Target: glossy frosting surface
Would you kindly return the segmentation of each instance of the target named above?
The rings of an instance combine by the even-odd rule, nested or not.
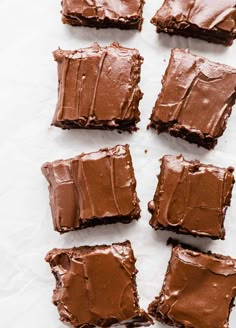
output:
[[[164,0],[162,7],[158,10],[152,21],[154,25],[160,24],[164,25],[169,23],[167,22],[174,19],[176,23],[181,23],[186,25],[191,24],[198,26],[203,29],[209,30],[218,29],[225,31],[231,32],[236,32],[236,0]]]
[[[161,293],[155,304],[157,312],[171,324],[178,325],[182,327],[207,328],[228,328],[228,318],[231,306],[232,299],[236,296],[236,260],[229,257],[217,256],[204,254],[200,252],[186,249],[180,246],[176,246],[173,250],[166,275],[164,284]]]
[[[236,98],[236,70],[228,66],[212,62],[204,58],[191,54],[186,50],[176,48],[172,50],[170,61],[162,82],[163,86],[161,93],[156,103],[151,116],[151,121],[154,122],[170,123],[170,127],[183,128],[199,134],[203,137],[208,136],[215,138],[219,137],[223,132],[226,126],[226,122]]]
[[[141,16],[141,10],[143,5],[143,1],[139,0],[112,0],[108,1],[104,0],[63,0],[62,5],[63,3],[63,9],[62,13],[66,16],[75,16],[79,15],[90,18],[96,17],[97,18],[103,20],[106,18],[113,20],[117,20],[121,18],[135,18]]]
[[[52,124],[60,127],[65,122],[72,122],[79,127],[96,127],[107,126],[113,128],[124,122],[131,121],[135,123],[139,121],[139,112],[138,108],[139,100],[143,97],[138,85],[141,66],[143,60],[136,49],[125,48],[115,43],[106,47],[100,47],[96,42],[90,47],[72,51],[64,51],[59,49],[54,52],[54,57],[58,64],[59,96],[55,115]]]
[[[155,229],[164,228],[187,233],[220,238],[224,238],[225,232],[223,227],[226,208],[230,203],[232,188],[234,183],[233,168],[226,169],[200,163],[199,161],[193,161],[189,162],[183,159],[183,155],[177,156],[165,155],[161,161],[161,169],[157,189],[153,200],[149,204],[149,209],[153,214],[150,223]]]
[[[83,154],[71,159],[65,160],[58,160],[50,163],[46,163],[42,166],[42,170],[49,183],[50,201],[55,229],[61,232],[76,229],[83,227],[83,222],[87,220],[108,218],[119,217],[128,217],[131,219],[138,218],[140,211],[136,190],[136,182],[132,165],[132,161],[128,145],[123,146],[119,145],[111,149],[102,149],[98,152]]]
[[[57,307],[60,314],[60,319],[65,322],[69,322],[75,327],[79,327],[85,325],[89,327],[95,325],[102,327],[107,327],[118,323],[132,326],[149,325],[151,320],[145,312],[139,308],[136,287],[135,278],[136,272],[134,255],[130,244],[127,240],[126,242],[109,246],[104,246],[84,247],[68,249],[55,249],[47,254],[46,260],[50,265],[57,280],[56,288],[53,294],[53,302]]]

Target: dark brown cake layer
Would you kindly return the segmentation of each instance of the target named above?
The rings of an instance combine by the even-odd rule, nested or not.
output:
[[[159,177],[158,184],[153,200],[149,204],[149,211],[153,214],[149,224],[155,229],[175,231],[177,233],[182,233],[215,239],[224,239],[225,234],[224,223],[226,209],[230,204],[234,179],[232,166],[226,169],[200,163],[199,161],[186,161],[182,155],[177,156],[166,155],[161,160],[161,169]]]
[[[113,244],[110,246],[105,245],[99,246],[85,246],[77,248],[65,249],[54,249],[46,255],[46,260],[50,265],[56,280],[56,287],[53,293],[53,303],[57,306],[61,321],[65,323],[69,323],[77,328],[82,327],[110,327],[114,325],[121,324],[127,327],[147,326],[152,324],[152,320],[144,310],[140,309],[138,299],[138,294],[136,284],[136,277],[135,258],[129,241],[122,243]]]
[[[55,230],[61,233],[77,229],[81,229],[97,225],[119,222],[126,223],[139,219],[140,215],[139,201],[136,192],[136,182],[130,153],[128,145],[123,146],[119,145],[111,149],[102,149],[97,152],[82,154],[74,158],[66,160],[58,160],[50,163],[48,162],[42,166],[42,171],[49,183],[50,202],[54,226]]]
[[[106,47],[100,47],[96,42],[90,47],[72,51],[66,51],[59,49],[53,53],[58,65],[59,97],[52,125],[66,129],[76,128],[103,129],[115,129],[131,131],[137,130],[136,125],[140,120],[140,113],[138,107],[142,94],[138,85],[140,78],[140,72],[143,59],[136,49],[125,48],[116,43]]]
[[[62,19],[63,23],[65,23],[76,26],[85,26],[99,28],[113,27],[123,29],[137,29],[141,30],[143,19],[142,15],[144,2],[143,0],[115,0],[111,1],[99,0],[92,1],[78,0],[62,0]]]
[[[157,320],[168,325],[181,328],[197,327],[198,328],[217,328],[230,327],[228,322],[230,313],[236,293],[236,260],[229,257],[216,254],[204,253],[186,246],[177,245],[173,248],[161,293],[149,306],[149,314],[153,316]]]
[[[236,95],[236,69],[226,65],[212,62],[202,57],[190,54],[188,50],[178,49],[173,49],[171,53],[170,61],[162,81],[162,90],[157,100],[152,112],[150,126],[157,129],[158,133],[167,132],[176,137],[180,137],[190,142],[211,150],[216,144],[218,139],[223,133],[226,127],[227,120],[235,103]]]
[[[176,34],[188,37],[192,37],[202,39],[210,42],[223,44],[227,46],[232,45],[233,41],[236,37],[236,0],[230,0],[225,1],[221,0],[200,0],[196,1],[184,0],[164,0],[162,7],[157,12],[151,21],[156,27],[157,32],[165,32],[171,35]]]

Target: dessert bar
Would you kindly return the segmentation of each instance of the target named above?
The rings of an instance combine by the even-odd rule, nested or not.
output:
[[[225,234],[224,223],[226,209],[230,204],[234,182],[233,167],[225,168],[221,168],[211,165],[202,164],[198,161],[186,161],[182,155],[176,156],[166,155],[161,160],[161,169],[158,181],[158,185],[153,199],[149,204],[149,211],[153,214],[149,224],[155,229],[173,231],[177,233],[183,233],[195,236],[209,237],[213,239],[224,239]]]
[[[209,42],[218,43],[228,46],[232,45],[233,41],[236,37],[236,0],[199,0],[195,1],[187,0],[164,0],[163,4],[152,19],[151,22],[156,26],[156,30],[158,33],[163,32],[173,35],[173,34],[202,39]]]
[[[229,257],[216,254],[204,253],[186,246],[176,245],[173,249],[163,286],[160,294],[149,306],[149,314],[162,323],[172,326],[182,328],[196,327],[201,328],[218,328],[229,327],[229,317],[236,294],[236,260]]]
[[[119,222],[126,223],[139,219],[140,215],[139,201],[136,192],[136,182],[130,153],[128,145],[119,145],[109,149],[105,148],[95,152],[80,155],[74,158],[65,160],[57,160],[53,162],[47,162],[42,167],[42,171],[49,184],[49,189],[51,210],[53,218],[54,229],[61,233],[77,229],[81,229],[97,225]]]
[[[167,132],[173,136],[182,138],[191,143],[195,143],[208,149],[212,149],[216,144],[218,139],[223,133],[226,127],[227,120],[231,113],[232,107],[235,103],[236,95],[236,69],[229,66],[212,62],[202,57],[190,54],[188,50],[178,49],[173,49],[171,53],[170,61],[162,81],[162,90],[157,100],[152,112],[150,126],[158,131],[158,133]]]
[[[54,57],[58,65],[58,77],[59,87],[58,101],[52,125],[65,129],[79,128],[90,129],[116,129],[129,131],[133,131],[137,130],[136,124],[140,121],[140,113],[138,107],[142,94],[138,85],[140,78],[140,71],[143,60],[137,49],[125,48],[116,43],[106,47],[101,47],[95,42],[91,47],[80,49],[73,51],[67,51],[59,49],[54,52]]]
[[[75,26],[85,26],[99,28],[106,28],[133,29],[137,29],[141,30],[143,19],[142,15],[144,2],[143,0],[115,0],[111,1],[99,0],[92,1],[74,0],[62,0],[62,22],[68,24]]]
[[[54,249],[46,255],[46,260],[51,266],[52,272],[56,279],[56,287],[53,293],[53,302],[57,307],[62,322],[69,323],[76,328],[83,327],[110,327],[119,324],[129,327],[147,326],[152,324],[152,320],[144,310],[140,309],[138,299],[138,294],[136,284],[136,277],[135,258],[129,241],[113,244],[110,246],[105,245],[97,246],[84,246],[76,248],[66,249]]]

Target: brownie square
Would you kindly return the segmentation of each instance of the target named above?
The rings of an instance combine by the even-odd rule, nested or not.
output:
[[[82,327],[109,327],[121,324],[127,327],[146,326],[151,324],[152,320],[144,310],[140,309],[138,299],[138,294],[136,284],[136,277],[135,258],[129,241],[113,244],[110,246],[105,245],[99,246],[84,246],[76,248],[66,249],[54,249],[46,255],[46,260],[50,265],[53,273],[56,279],[56,287],[53,293],[53,303],[57,306],[61,322],[68,323],[77,328]]]
[[[143,0],[115,0],[111,1],[99,0],[94,1],[72,0],[62,0],[62,22],[68,24],[76,26],[85,26],[99,28],[105,28],[107,27],[125,29],[137,29],[141,30],[143,19],[142,15],[144,2]]]
[[[71,159],[65,160],[57,160],[51,163],[47,162],[42,167],[42,171],[49,183],[50,202],[53,219],[54,229],[61,233],[77,229],[81,229],[97,225],[120,222],[127,223],[140,218],[140,213],[139,200],[136,193],[136,182],[130,153],[128,145],[119,145],[109,149],[105,148],[93,153],[83,154]]]
[[[202,39],[211,42],[221,44],[228,46],[232,45],[233,41],[236,37],[236,0],[198,0],[194,1],[188,0],[164,0],[163,4],[152,19],[151,23],[155,25],[157,32],[165,32],[173,36],[173,34]]]
[[[193,327],[198,328],[226,328],[230,326],[228,322],[230,313],[236,293],[236,260],[229,257],[216,254],[204,253],[194,249],[184,247],[178,245],[173,248],[161,293],[149,306],[149,314],[155,317],[156,320],[174,327],[185,328]]]
[[[222,64],[212,62],[202,57],[190,54],[188,50],[178,49],[173,49],[171,53],[170,61],[162,81],[162,90],[157,100],[152,112],[150,126],[157,129],[158,133],[167,132],[173,136],[182,138],[191,143],[195,143],[207,149],[212,149],[216,144],[218,139],[223,133],[226,127],[227,120],[231,113],[232,107],[235,103],[236,95],[236,69]]]
[[[224,223],[226,210],[230,203],[234,181],[234,177],[232,173],[234,169],[230,167],[226,169],[200,163],[199,161],[186,161],[182,155],[176,156],[166,155],[161,160],[161,169],[158,183],[154,198],[149,204],[149,211],[153,214],[149,224],[156,230],[169,230],[178,233],[190,234],[194,236],[209,237],[213,239],[224,239],[225,234]]]
[[[59,49],[54,52],[54,57],[58,64],[59,97],[52,125],[65,129],[77,128],[94,129],[115,129],[133,131],[137,130],[136,123],[140,121],[140,113],[138,107],[142,94],[139,87],[141,65],[143,60],[137,49],[125,48],[116,43],[106,47],[100,47],[96,42],[90,47],[72,51],[66,51]]]

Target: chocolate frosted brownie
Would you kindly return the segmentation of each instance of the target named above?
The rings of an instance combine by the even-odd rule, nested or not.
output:
[[[138,294],[136,284],[136,277],[135,258],[129,241],[121,243],[113,244],[110,246],[105,245],[99,246],[83,246],[78,248],[64,249],[54,249],[46,255],[46,260],[50,265],[53,273],[56,279],[56,287],[53,293],[53,303],[57,306],[61,321],[65,323],[69,323],[77,328],[82,327],[110,327],[114,325],[121,324],[127,327],[147,326],[152,324],[152,320],[144,310],[140,309],[138,299]]]
[[[50,202],[54,225],[54,229],[61,233],[77,229],[81,229],[92,226],[118,222],[127,223],[140,218],[140,211],[139,202],[136,192],[136,182],[130,153],[128,145],[123,146],[119,145],[111,149],[102,149],[97,152],[82,154],[74,158],[66,160],[58,160],[50,163],[48,162],[42,166],[42,171],[49,183]]]
[[[149,204],[149,211],[153,214],[149,224],[155,229],[173,231],[177,233],[183,233],[196,236],[209,237],[213,239],[224,239],[225,234],[224,223],[226,209],[230,204],[232,193],[233,184],[234,184],[233,168],[229,167],[228,169],[220,168],[210,165],[203,164],[196,160],[190,162],[185,160],[182,155],[176,156],[165,155],[161,160],[161,171],[159,177],[158,185],[153,200]]]
[[[173,49],[171,53],[170,61],[162,81],[162,90],[153,109],[150,126],[157,129],[158,133],[167,132],[176,137],[180,137],[190,142],[211,150],[216,144],[218,139],[223,133],[226,127],[227,120],[231,113],[232,107],[235,103],[236,95],[236,69],[226,65],[212,62],[202,57],[190,54],[188,50],[178,49]]]
[[[116,43],[106,47],[100,47],[96,42],[90,47],[72,51],[66,51],[59,49],[54,52],[54,57],[58,64],[59,97],[52,125],[66,129],[76,128],[105,129],[115,129],[131,131],[137,130],[136,123],[140,121],[140,113],[138,107],[142,94],[138,85],[140,78],[140,72],[143,59],[136,49],[125,48]]]
[[[181,328],[187,328],[191,327],[200,328],[218,328],[229,327],[229,317],[230,313],[236,293],[236,260],[229,257],[215,254],[208,254],[178,245],[173,248],[172,252],[161,293],[149,306],[149,314],[159,321],[168,325]]]
[[[96,0],[87,1],[79,0],[62,0],[62,19],[63,23],[78,26],[87,26],[91,27],[100,28],[113,27],[123,29],[137,29],[141,30],[143,19],[142,15],[144,2],[143,0],[112,0],[114,1]]]
[[[210,42],[223,44],[227,46],[232,45],[233,41],[236,37],[236,0],[199,0],[195,1],[187,0],[164,0],[162,7],[157,12],[151,21],[156,27],[157,32],[165,32],[171,35],[175,34],[187,37],[192,37],[202,39]]]

